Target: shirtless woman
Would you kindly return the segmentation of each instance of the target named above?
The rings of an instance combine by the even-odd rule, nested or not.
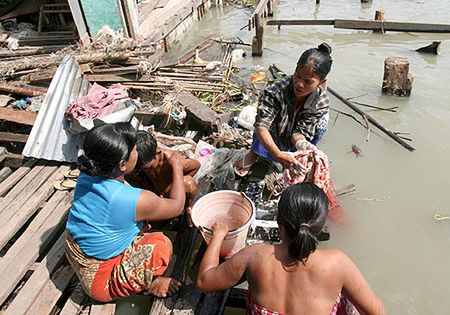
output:
[[[321,314],[326,315],[335,314],[347,298],[353,303],[361,314],[385,315],[385,310],[382,302],[375,294],[359,270],[346,255],[337,249],[317,249],[317,237],[324,225],[328,210],[328,201],[324,192],[314,184],[303,183],[290,186],[284,190],[279,202],[277,218],[282,241],[280,245],[256,244],[248,246],[223,263],[219,265],[219,252],[224,238],[228,230],[226,225],[217,222],[213,227],[213,236],[201,263],[197,283],[198,288],[205,292],[221,291],[234,286],[245,276],[250,287],[246,314]]]

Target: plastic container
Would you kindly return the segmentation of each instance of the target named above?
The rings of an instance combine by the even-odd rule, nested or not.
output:
[[[194,205],[192,209],[192,220],[194,224],[200,231],[207,244],[211,241],[212,233],[211,228],[214,223],[219,222],[227,224],[229,230],[223,242],[220,252],[220,257],[229,258],[240,250],[245,247],[248,231],[250,226],[254,220],[256,211],[253,203],[245,194],[229,190],[222,190],[207,194],[199,199]]]

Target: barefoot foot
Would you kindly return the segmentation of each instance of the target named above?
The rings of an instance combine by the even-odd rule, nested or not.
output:
[[[157,297],[164,298],[168,296],[170,296],[178,291],[181,285],[181,282],[180,282],[175,279],[167,277],[164,277],[160,276],[162,277],[157,277],[153,280],[152,285],[149,291],[149,293],[156,296]]]

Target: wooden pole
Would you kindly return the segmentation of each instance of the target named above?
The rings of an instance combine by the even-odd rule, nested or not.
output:
[[[263,48],[263,33],[264,29],[262,25],[262,21],[260,15],[256,13],[255,18],[255,23],[256,33],[252,40],[252,56],[262,56]]]
[[[20,95],[31,96],[43,96],[46,94],[47,90],[46,88],[38,87],[33,86],[25,84],[11,84],[4,82],[0,82],[0,91],[2,92]]]
[[[412,86],[413,77],[409,73],[409,63],[408,59],[401,57],[389,57],[385,59],[384,70],[384,75],[382,85],[382,92],[389,95],[404,96],[409,96],[411,92]]]
[[[381,26],[381,30],[374,30],[374,32],[378,33],[380,32],[385,34],[383,24],[385,19],[384,18],[384,10],[380,9],[382,10],[376,10],[374,18],[375,21],[379,21]]]
[[[352,109],[363,117],[367,117],[365,118],[376,127],[382,131],[395,141],[401,145],[406,149],[410,151],[414,151],[416,149],[415,148],[411,146],[403,140],[397,135],[383,126],[379,123],[372,117],[368,114],[364,112],[356,106],[350,102],[344,97],[334,90],[328,86],[327,90],[341,101]]]

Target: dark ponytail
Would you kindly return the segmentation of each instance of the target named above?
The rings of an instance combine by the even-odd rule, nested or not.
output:
[[[307,50],[302,54],[297,63],[297,69],[302,66],[311,66],[314,73],[318,75],[321,80],[324,80],[328,74],[330,72],[333,60],[331,56],[332,48],[326,43],[322,43],[316,48],[312,48]]]
[[[100,176],[108,178],[112,177],[119,168],[120,161],[128,161],[130,155],[136,144],[136,131],[130,123],[121,122],[120,123],[99,125],[95,127],[88,132],[83,143],[83,153],[78,158],[78,166],[80,171],[92,176]]]
[[[290,186],[285,189],[282,194],[278,206],[278,221],[284,228],[286,232],[289,255],[294,259],[300,261],[305,262],[311,253],[315,252],[318,242],[317,237],[323,229],[328,211],[328,200],[326,194],[316,185],[309,183],[302,183]]]

